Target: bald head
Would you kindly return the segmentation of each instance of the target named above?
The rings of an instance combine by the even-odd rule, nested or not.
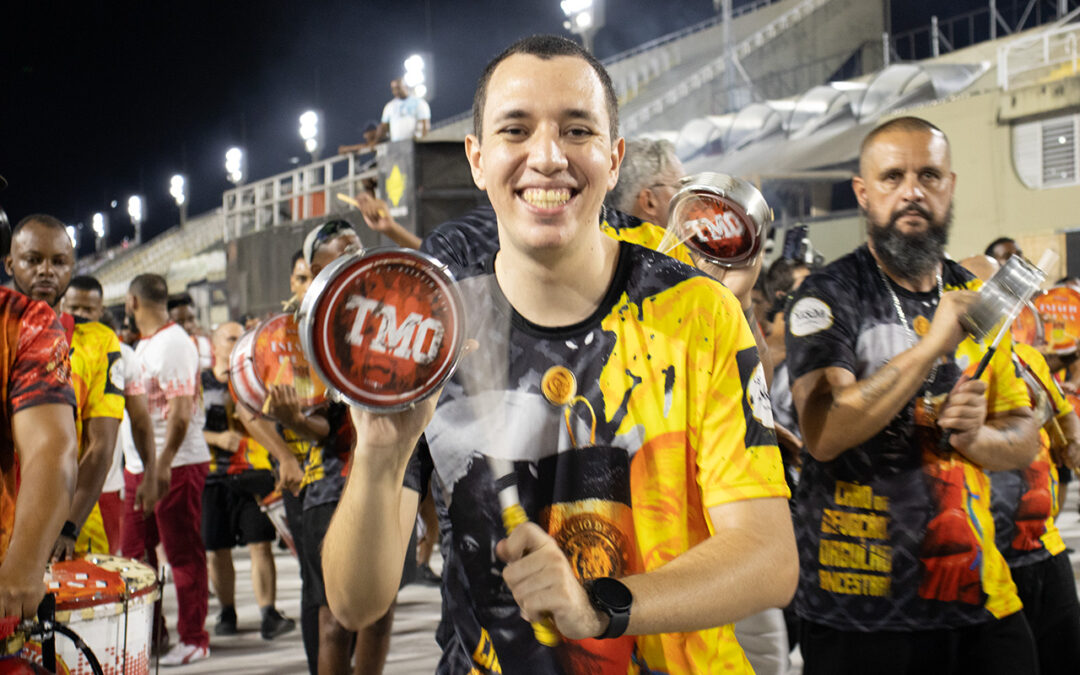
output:
[[[223,372],[227,371],[230,357],[236,342],[245,330],[240,323],[229,321],[221,324],[213,331],[211,339],[214,361],[214,371]]]
[[[906,134],[921,134],[930,137],[930,142],[935,144],[940,143],[946,165],[951,167],[951,153],[948,138],[940,128],[926,120],[911,116],[905,116],[882,123],[873,129],[863,140],[860,147],[859,162],[859,175],[865,178],[868,173],[868,155],[874,151],[879,141],[887,135]]]
[[[985,281],[989,279],[996,273],[1000,266],[995,259],[986,255],[981,254],[971,256],[960,261],[961,265],[981,280]]]

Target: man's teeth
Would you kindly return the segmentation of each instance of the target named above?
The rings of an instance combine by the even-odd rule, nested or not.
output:
[[[571,199],[571,191],[565,188],[557,189],[545,189],[529,188],[522,191],[522,198],[531,205],[543,208],[555,208],[563,205]]]

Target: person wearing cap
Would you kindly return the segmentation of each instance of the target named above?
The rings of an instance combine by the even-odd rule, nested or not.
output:
[[[917,117],[897,117],[878,126],[863,139],[853,190],[867,222],[868,243],[810,275],[800,286],[785,317],[787,361],[805,452],[794,501],[801,573],[794,609],[803,622],[800,640],[805,675],[872,673],[1037,673],[1035,649],[1007,563],[996,546],[988,471],[1016,470],[1030,465],[1040,446],[1027,392],[1011,362],[1009,345],[1003,343],[979,379],[971,379],[987,348],[969,336],[960,320],[979,299],[972,275],[945,255],[955,182],[948,139],[938,127]]]
[[[302,582],[301,621],[311,673],[347,672],[355,641],[354,663],[352,673],[380,673],[388,655],[393,613],[393,606],[377,621],[357,633],[344,627],[331,611],[327,603],[322,562],[323,540],[332,515],[337,507],[344,485],[354,435],[346,405],[329,402],[317,411],[306,413],[302,410],[295,389],[290,385],[271,385],[269,389],[268,415],[282,425],[286,442],[291,447],[306,446],[302,491],[301,542],[299,548]],[[312,279],[336,258],[361,247],[359,236],[346,220],[330,220],[315,228],[305,238],[302,250]],[[302,296],[307,289],[297,286],[293,293]],[[312,632],[313,622],[318,629]]]
[[[118,338],[113,331],[98,321],[91,321],[62,311],[62,301],[71,281],[75,260],[74,249],[63,222],[47,214],[34,214],[20,220],[13,232],[10,254],[5,258],[5,269],[12,277],[15,288],[29,297],[48,303],[57,314],[71,345],[71,373],[77,401],[76,434],[79,441],[79,468],[78,481],[68,517],[53,549],[53,560],[71,559],[77,553],[109,553],[110,544],[97,502],[114,455],[117,433],[124,408],[124,385]]]
[[[0,423],[0,598],[0,617],[33,618],[46,590],[43,576],[55,542],[69,513],[78,469],[74,414],[76,401],[71,382],[69,349],[64,330],[49,305],[8,288],[0,288],[0,397],[5,413]],[[7,255],[11,235],[6,216],[0,208],[0,254]],[[0,189],[7,184],[0,176]]]
[[[358,627],[375,619],[392,601],[419,495],[434,485],[444,553],[441,673],[752,672],[729,624],[768,607],[786,605],[795,588],[797,560],[781,463],[773,432],[763,369],[738,300],[718,282],[665,255],[609,236],[598,227],[604,198],[618,178],[624,143],[618,135],[617,100],[605,69],[577,44],[556,36],[536,36],[516,42],[488,65],[474,99],[474,130],[464,148],[477,186],[486,191],[496,214],[500,247],[496,255],[454,270],[464,299],[472,348],[441,392],[395,414],[352,410],[357,439],[348,481],[324,545],[324,570],[331,607],[347,625]],[[498,492],[513,505],[511,485],[527,518],[507,536]]]

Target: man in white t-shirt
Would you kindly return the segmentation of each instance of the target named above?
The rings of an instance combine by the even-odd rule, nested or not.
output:
[[[421,98],[410,95],[402,79],[391,80],[391,88],[394,98],[385,105],[380,123],[374,138],[383,139],[389,129],[389,141],[395,141],[424,138],[429,131],[431,114],[428,103]]]
[[[199,360],[197,350],[184,330],[169,319],[167,308],[168,293],[165,278],[154,274],[141,274],[131,282],[126,300],[127,313],[133,317],[141,335],[135,354],[138,364],[138,376],[126,385],[128,393],[146,394],[158,456],[150,479],[156,481],[159,498],[153,517],[124,519],[121,549],[126,557],[149,559],[156,565],[153,549],[160,539],[171,567],[178,601],[177,628],[181,641],[161,659],[161,665],[182,665],[209,657],[209,636],[204,626],[208,608],[208,583],[206,558],[201,537],[201,497],[210,458],[209,451],[202,434],[204,411],[199,401]],[[125,492],[134,495],[144,477],[142,464],[137,457],[126,457]]]

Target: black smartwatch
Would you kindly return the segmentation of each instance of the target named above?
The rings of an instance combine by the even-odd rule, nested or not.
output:
[[[609,577],[602,577],[587,582],[586,588],[590,601],[594,608],[606,614],[609,618],[609,623],[605,632],[595,637],[599,639],[610,639],[622,636],[626,630],[628,625],[633,597],[631,591],[619,580]]]

